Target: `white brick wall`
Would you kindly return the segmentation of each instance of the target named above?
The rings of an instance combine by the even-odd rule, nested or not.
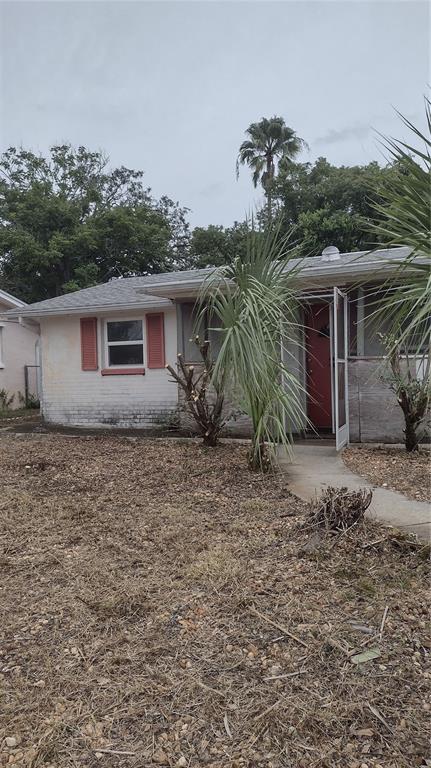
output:
[[[9,395],[15,395],[12,407],[16,408],[21,406],[18,396],[19,391],[24,396],[25,390],[24,365],[35,365],[36,359],[36,344],[38,337],[38,327],[31,328],[21,324],[16,320],[12,320],[1,314],[11,308],[0,303],[0,390],[5,389]],[[30,380],[35,381],[34,370]]]
[[[106,367],[104,343],[104,318],[98,318],[98,359],[99,369],[95,371],[81,371],[80,318],[76,316],[47,318],[41,322],[42,348],[42,413],[47,422],[62,425],[128,427],[151,427],[160,419],[166,417],[176,409],[178,401],[177,385],[169,381],[169,373],[164,369],[147,369],[145,313],[110,313],[109,320],[144,318],[144,359],[145,375],[125,375],[101,376],[101,368]],[[175,366],[177,348],[176,311],[174,307],[165,312],[165,345],[166,361]]]

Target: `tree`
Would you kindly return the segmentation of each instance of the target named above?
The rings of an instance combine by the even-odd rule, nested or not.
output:
[[[100,152],[92,152],[83,147],[73,148],[69,145],[51,146],[49,157],[45,158],[23,149],[10,148],[0,158],[0,279],[2,287],[27,301],[37,301],[120,276],[165,271],[187,265],[188,227],[185,220],[185,211],[168,199],[154,200],[142,182],[143,173],[122,167],[109,169],[107,157]]]
[[[411,131],[411,143],[384,138],[384,143],[391,159],[398,164],[401,171],[391,184],[384,183],[377,189],[383,201],[376,206],[376,220],[374,224],[374,233],[377,238],[393,246],[409,246],[410,252],[400,264],[398,272],[387,284],[386,297],[377,316],[401,329],[397,344],[403,344],[414,337],[417,349],[428,345],[430,336],[431,296],[431,101],[425,97],[426,128],[424,133],[400,114],[403,123]]]
[[[217,445],[218,439],[226,421],[224,410],[224,398],[225,376],[220,374],[217,378],[213,377],[215,364],[211,351],[211,345],[209,340],[203,340],[197,335],[195,341],[203,363],[199,368],[185,363],[181,354],[177,354],[177,372],[172,366],[168,365],[166,367],[176,383],[180,386],[184,394],[186,407],[197,425],[205,445],[213,447]],[[212,389],[212,394],[208,391]]]
[[[282,218],[284,231],[292,231],[301,256],[317,256],[327,245],[336,245],[341,252],[361,250],[369,250],[375,247],[376,238],[371,229],[371,224],[375,218],[375,206],[383,200],[377,189],[384,183],[391,185],[400,172],[396,163],[382,168],[376,161],[365,166],[339,167],[330,164],[325,158],[321,157],[314,163],[293,163],[281,168],[273,187],[273,198]]]
[[[232,262],[235,257],[243,258],[246,252],[247,224],[235,222],[232,227],[226,228],[222,226],[209,225],[208,227],[198,227],[193,230],[190,243],[190,255],[194,265],[199,268],[210,267],[215,267]]]
[[[428,412],[430,400],[430,379],[431,349],[428,349],[428,354],[423,354],[418,367],[416,355],[410,356],[405,347],[402,360],[401,352],[402,348],[399,341],[400,334],[392,334],[381,337],[387,352],[387,358],[389,369],[389,385],[396,395],[398,403],[402,409],[405,423],[404,432],[404,441],[407,452],[418,451],[421,435],[418,430],[424,422]]]
[[[280,237],[280,227],[276,224],[263,234],[249,227],[245,259],[235,258],[232,263],[223,267],[208,278],[200,296],[200,314],[209,312],[211,329],[221,334],[221,346],[213,372],[213,380],[223,379],[229,371],[231,385],[239,394],[242,408],[252,421],[252,443],[248,458],[250,470],[266,471],[271,467],[274,447],[279,443],[289,450],[290,440],[286,426],[287,421],[295,422],[304,417],[299,382],[281,361],[280,346],[295,338],[297,302],[294,285],[296,269],[287,269],[292,253],[288,250],[287,237]]]
[[[307,146],[305,141],[296,135],[294,130],[285,124],[284,118],[275,116],[271,118],[262,118],[260,122],[252,123],[245,132],[249,138],[241,144],[237,161],[237,176],[239,172],[239,164],[247,164],[252,171],[253,184],[256,188],[260,182],[267,198],[267,209],[268,219],[271,220],[272,214],[272,189],[278,165],[287,165],[297,157],[303,148]]]

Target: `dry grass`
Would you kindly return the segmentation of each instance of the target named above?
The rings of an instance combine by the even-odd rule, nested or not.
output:
[[[429,449],[422,447],[418,452],[408,453],[402,448],[394,447],[371,447],[351,446],[341,454],[347,466],[353,471],[363,476],[376,485],[386,487],[400,492],[412,499],[431,502],[431,458]]]
[[[167,441],[49,436],[7,437],[1,438],[1,548],[0,765],[64,768],[99,766],[141,768],[158,765],[260,768],[411,768],[425,764],[428,753],[429,637],[426,611],[427,565],[418,549],[373,524],[316,543],[299,529],[305,507],[289,495],[285,478],[251,476],[245,468],[245,446],[225,445],[215,449]],[[368,648],[377,648],[381,656],[367,663],[353,664],[352,655]]]

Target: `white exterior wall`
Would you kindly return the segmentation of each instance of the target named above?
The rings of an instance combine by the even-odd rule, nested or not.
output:
[[[178,404],[178,393],[176,384],[172,382],[166,369],[148,369],[147,361],[145,312],[116,313],[98,319],[98,371],[82,371],[81,365],[80,316],[46,318],[41,321],[42,379],[42,414],[47,423],[93,427],[115,427],[119,428],[136,427],[146,428],[155,426],[175,411]],[[144,319],[144,375],[101,375],[101,369],[107,367],[105,356],[105,320],[125,320],[139,318]],[[177,332],[175,307],[164,311],[165,352],[166,362],[175,365],[177,353]]]
[[[24,365],[36,365],[36,343],[39,337],[37,326],[31,327],[22,325],[16,320],[7,319],[2,313],[6,311],[11,307],[0,303],[0,390],[5,389],[9,395],[15,395],[11,408],[23,407],[18,398],[19,393],[25,395],[25,388]],[[33,373],[30,377],[30,390],[33,395],[37,396],[35,384],[36,380],[35,369],[33,369]]]

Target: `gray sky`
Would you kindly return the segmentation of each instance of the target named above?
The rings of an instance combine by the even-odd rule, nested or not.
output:
[[[383,158],[373,128],[385,134],[404,135],[394,107],[419,124],[423,123],[423,96],[429,82],[429,4],[414,0],[376,1],[258,2],[120,2],[61,2],[0,2],[1,22],[0,150],[17,143],[44,153],[52,142],[69,142],[107,151],[113,164],[145,170],[145,181],[157,196],[166,194],[191,209],[190,218],[192,225],[229,224],[242,218],[259,199],[245,167],[236,182],[235,159],[247,125],[263,116],[279,115],[310,144],[310,151],[301,157],[305,161],[324,155],[334,164],[355,164]]]

